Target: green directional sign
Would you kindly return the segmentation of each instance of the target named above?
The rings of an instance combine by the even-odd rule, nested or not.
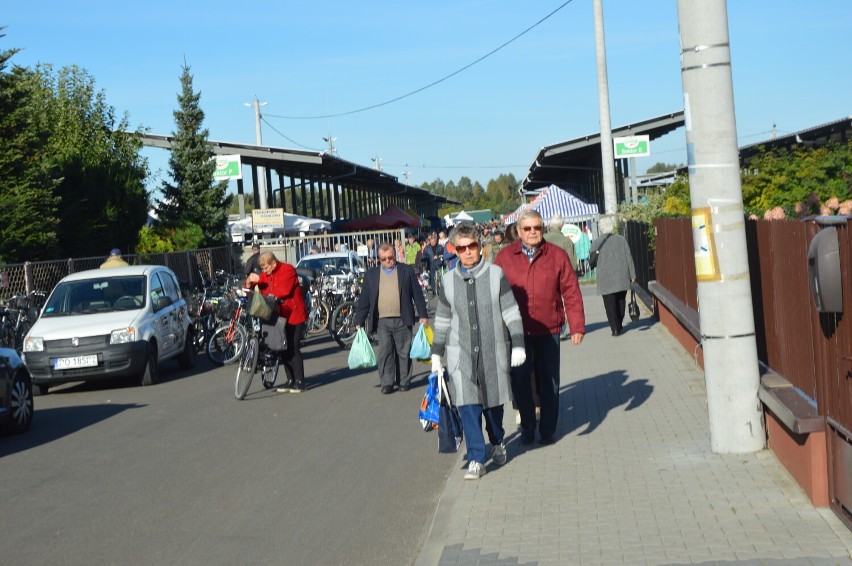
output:
[[[241,179],[241,162],[240,155],[225,155],[215,156],[216,166],[214,170],[214,180],[218,180]]]
[[[640,136],[620,137],[613,138],[615,158],[644,157],[650,156],[650,144],[648,135],[638,135]]]

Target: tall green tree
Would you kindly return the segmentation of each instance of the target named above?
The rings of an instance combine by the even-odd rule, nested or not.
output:
[[[220,245],[226,241],[227,214],[232,196],[226,193],[227,182],[214,182],[213,177],[215,166],[212,150],[207,146],[208,130],[203,127],[204,113],[200,106],[200,92],[193,91],[193,77],[190,73],[190,67],[184,64],[180,79],[181,91],[177,98],[179,107],[174,113],[176,125],[169,162],[169,174],[172,182],[164,181],[161,189],[163,196],[157,208],[160,221],[167,227],[177,228],[192,224],[202,228],[205,245]]]
[[[58,198],[52,193],[58,181],[50,161],[47,143],[50,133],[47,121],[36,109],[37,92],[41,87],[36,73],[15,65],[8,72],[9,61],[18,49],[0,51],[0,172],[0,208],[3,212],[3,220],[0,224],[0,261],[18,263],[28,260],[42,260],[54,257],[58,249]]]
[[[147,162],[141,155],[141,140],[137,134],[131,133],[127,113],[119,118],[114,108],[107,103],[105,93],[96,87],[94,78],[86,71],[75,66],[64,67],[55,73],[50,65],[40,65],[36,71],[43,86],[38,113],[48,119],[51,129],[48,145],[51,161],[62,176],[54,193],[60,200],[58,230],[60,254],[69,257],[104,255],[113,247],[130,252],[136,246],[139,230],[146,224],[150,198],[144,184],[148,171]]]

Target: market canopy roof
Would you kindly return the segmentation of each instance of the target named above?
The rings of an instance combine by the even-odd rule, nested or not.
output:
[[[536,190],[553,184],[570,190],[585,201],[597,203],[602,208],[604,203],[602,178],[601,139],[600,133],[594,133],[545,147],[541,149],[522,183],[522,190],[527,192]],[[612,129],[612,137],[624,137],[638,135],[648,135],[650,140],[658,139],[684,125],[684,113],[682,110]],[[616,190],[624,191],[619,185]]]
[[[360,230],[405,228],[418,228],[420,225],[420,220],[409,215],[395,205],[389,205],[382,214],[366,216],[342,223],[336,227],[341,230],[355,231]]]
[[[315,202],[309,199],[298,199],[298,210],[290,211],[301,215],[329,220],[336,220],[357,215],[348,203],[368,200],[367,196],[385,202],[395,202],[426,217],[436,217],[439,207],[452,201],[419,188],[400,182],[397,177],[370,167],[357,164],[325,152],[282,148],[208,140],[207,145],[215,155],[239,155],[242,165],[250,167],[255,178],[259,167],[265,168],[268,179],[281,178],[280,190],[292,188],[299,189],[321,183],[330,183],[340,186],[351,195],[352,201],[347,200],[345,196],[333,203],[339,210],[329,212],[332,203]],[[140,138],[144,146],[171,149],[174,137],[143,133]],[[267,201],[272,203],[273,185],[277,183],[267,183]],[[257,179],[253,178],[252,182],[257,188]]]
[[[512,213],[503,217],[502,221],[503,225],[514,223],[522,211],[530,208],[539,212],[545,221],[559,215],[564,221],[579,221],[591,219],[599,214],[598,205],[586,203],[568,192],[561,189],[554,184],[541,191],[532,202],[522,205]]]

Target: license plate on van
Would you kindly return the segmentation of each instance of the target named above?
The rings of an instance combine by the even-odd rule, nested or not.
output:
[[[87,355],[85,356],[80,356],[55,359],[53,365],[54,369],[62,370],[69,369],[91,367],[96,367],[98,363],[97,355]]]

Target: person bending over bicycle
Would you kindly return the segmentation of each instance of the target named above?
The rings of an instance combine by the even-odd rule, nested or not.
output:
[[[253,273],[248,275],[247,282],[252,285],[256,284],[263,295],[270,295],[279,299],[278,307],[278,315],[287,319],[286,334],[286,349],[279,354],[287,376],[287,381],[276,391],[284,393],[302,393],[305,389],[304,363],[300,349],[307,313],[303,295],[295,268],[287,263],[279,262],[273,252],[262,252],[258,262],[261,269],[261,274]]]

